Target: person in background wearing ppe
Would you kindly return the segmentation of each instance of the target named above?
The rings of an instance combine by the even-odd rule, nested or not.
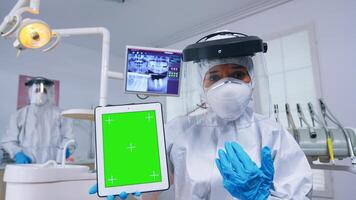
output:
[[[312,172],[305,155],[289,132],[267,116],[263,116],[254,112],[253,92],[257,82],[255,74],[257,68],[254,64],[254,57],[257,57],[256,53],[267,51],[267,44],[262,42],[260,38],[232,32],[219,32],[207,36],[201,39],[197,43],[187,46],[183,51],[183,58],[185,70],[186,91],[198,91],[201,104],[198,108],[184,116],[172,120],[165,127],[170,175],[170,180],[173,185],[175,200],[226,200],[230,199],[253,200],[278,199],[307,199],[312,190]],[[181,95],[188,98],[194,96],[193,92]],[[157,192],[154,198],[143,195],[143,199],[157,199]],[[185,100],[191,104],[195,101]]]
[[[56,160],[58,163],[61,159],[64,144],[69,140],[73,138],[71,121],[62,117],[60,109],[54,105],[53,87],[54,83],[53,81],[42,77],[36,77],[24,83],[28,89],[30,104],[18,110],[12,115],[7,129],[5,133],[1,138],[0,144],[6,152],[7,151],[17,164],[38,163],[44,163],[49,160]],[[67,148],[66,153],[67,159],[70,155],[70,152]]]

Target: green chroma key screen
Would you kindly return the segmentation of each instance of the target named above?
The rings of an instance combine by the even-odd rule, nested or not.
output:
[[[118,113],[104,114],[102,115],[104,166],[105,187],[113,187],[137,184],[160,182],[162,180],[161,176],[159,150],[158,143],[156,115],[154,110],[148,110],[150,111],[145,111]]]

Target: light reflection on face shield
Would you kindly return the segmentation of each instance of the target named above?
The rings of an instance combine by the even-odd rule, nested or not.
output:
[[[47,94],[47,87],[43,85],[45,84],[42,83],[41,84],[37,84],[33,87],[35,87],[35,93],[42,93]]]

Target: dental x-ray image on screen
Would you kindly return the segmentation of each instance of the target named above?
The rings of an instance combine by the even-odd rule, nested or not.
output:
[[[146,94],[179,96],[180,67],[182,58],[182,53],[178,50],[174,50],[154,48],[127,46],[126,57],[126,79],[125,90],[127,93]]]

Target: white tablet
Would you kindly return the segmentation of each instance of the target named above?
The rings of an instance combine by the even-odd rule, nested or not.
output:
[[[96,107],[95,112],[96,138],[96,152],[98,191],[100,197],[119,194],[123,192],[131,193],[136,192],[148,192],[152,191],[165,190],[169,188],[169,183],[165,143],[163,121],[161,103],[147,103],[145,104],[139,104],[123,105],[104,107]]]

